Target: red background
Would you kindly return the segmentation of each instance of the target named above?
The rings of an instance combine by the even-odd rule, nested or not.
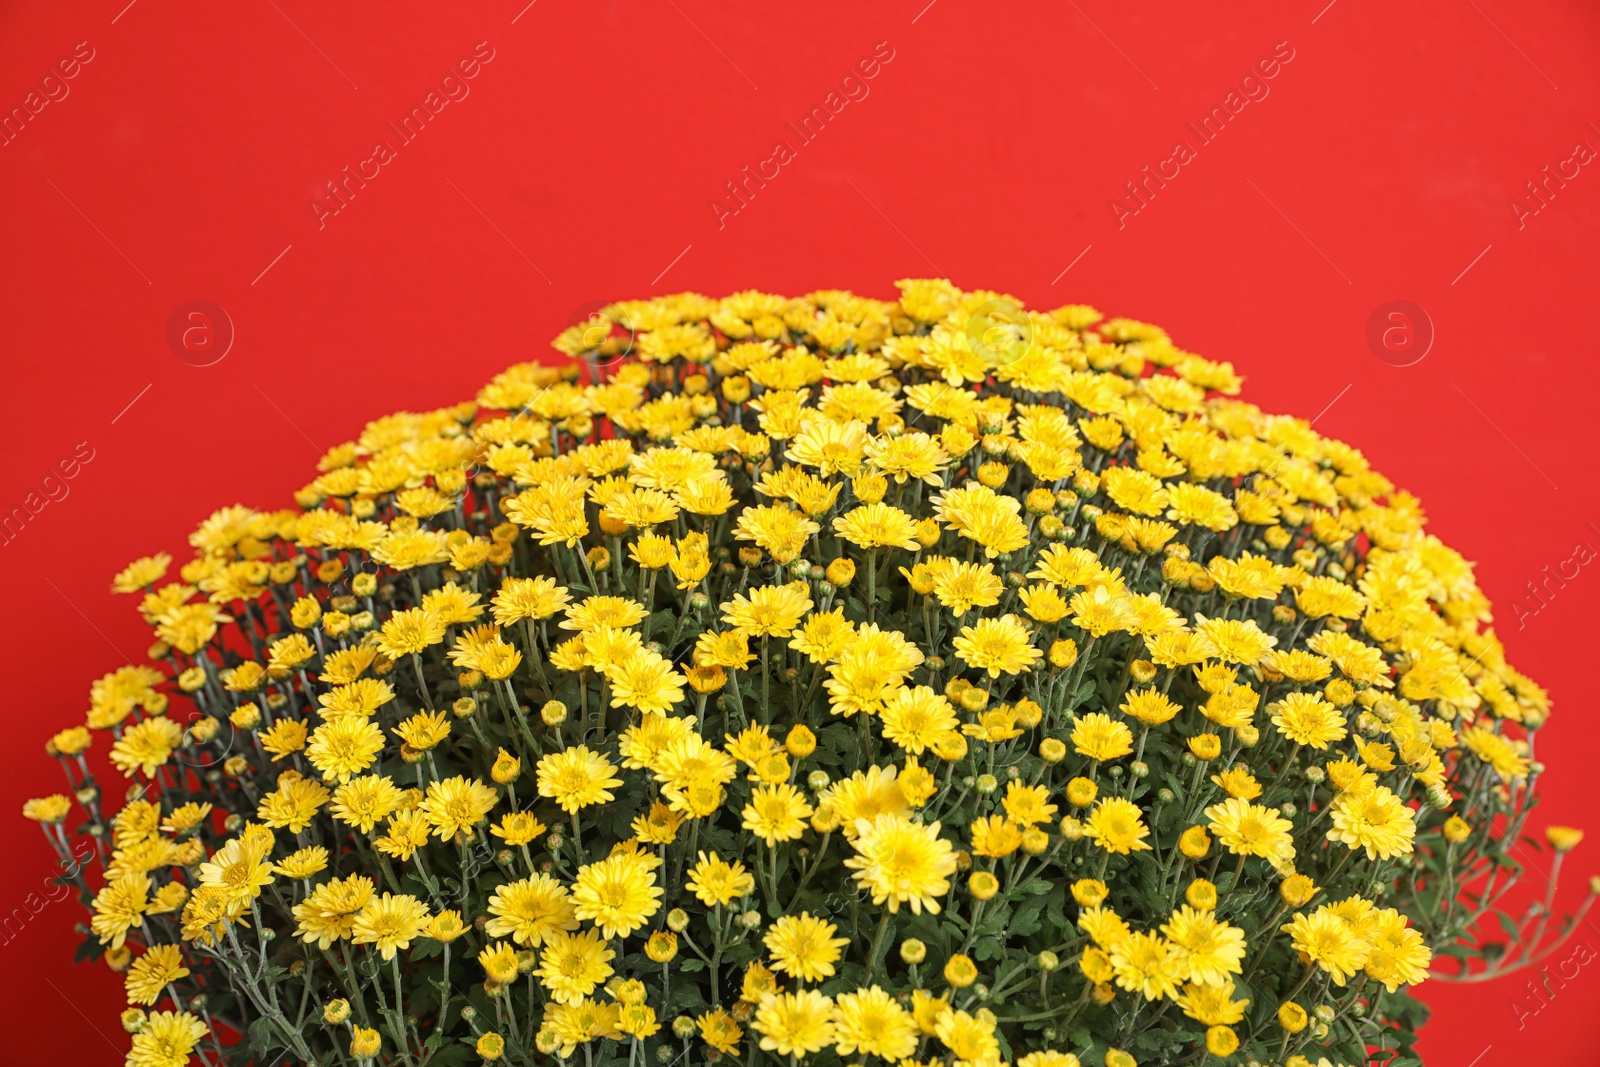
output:
[[[1558,714],[1540,739],[1550,769],[1536,822],[1594,823],[1590,708],[1600,575],[1585,570],[1521,625],[1509,603],[1583,541],[1599,548],[1593,339],[1600,176],[1587,166],[1521,227],[1509,201],[1581,141],[1600,148],[1600,16],[1592,4],[1454,0],[1398,6],[1363,0],[1177,5],[814,2],[763,11],[696,0],[339,4],[251,0],[228,4],[8,2],[0,14],[0,108],[13,108],[82,40],[96,55],[0,154],[3,511],[19,505],[80,441],[95,451],[69,488],[0,549],[7,766],[0,792],[0,913],[21,905],[49,873],[52,853],[14,813],[25,797],[60,788],[39,747],[51,732],[80,720],[89,680],[137,656],[150,640],[130,601],[108,593],[109,576],[134,555],[183,548],[186,531],[220,504],[285,505],[321,450],[353,436],[370,416],[464,399],[505,363],[549,353],[548,338],[597,302],[676,291],[845,287],[886,298],[896,278],[945,274],[964,287],[1007,290],[1034,307],[1080,302],[1165,325],[1183,347],[1236,364],[1255,403],[1312,418],[1425,501],[1435,532],[1476,560],[1513,661],[1552,690]],[[0,947],[1,1062],[120,1063],[120,982],[102,968],[70,965],[76,905],[54,904]],[[1424,1043],[1430,1065],[1595,1064],[1600,967],[1587,969],[1518,1029],[1519,977],[1487,985],[1423,987],[1437,1014]],[[310,198],[380,139],[482,40],[495,50],[470,87],[320,230]],[[1365,323],[1377,305],[1398,297],[1425,308],[1437,337],[1422,362],[1397,368],[1368,350]],[[224,360],[195,368],[168,349],[167,317],[192,298],[220,304],[237,332]],[[1189,129],[1282,41],[1295,55],[1213,143],[1200,147]],[[882,41],[894,56],[811,144],[788,130]],[[1120,229],[1109,200],[1182,138],[1199,154]],[[721,228],[709,201],[783,139],[798,155]],[[1594,841],[1574,853],[1568,902],[1597,862]]]

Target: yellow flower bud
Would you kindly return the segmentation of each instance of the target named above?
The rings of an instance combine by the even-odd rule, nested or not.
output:
[[[1225,1025],[1216,1025],[1209,1028],[1206,1033],[1206,1047],[1209,1052],[1219,1057],[1231,1056],[1238,1048],[1240,1043],[1237,1035],[1234,1030]]]
[[[727,684],[727,675],[721,667],[713,666],[696,666],[688,668],[686,673],[691,687],[698,693],[708,695],[722,689]]]
[[[1105,951],[1091,944],[1083,950],[1079,963],[1080,968],[1089,981],[1095,983],[1109,983],[1114,975],[1114,967]]]
[[[520,760],[510,755],[504,748],[500,748],[496,759],[491,769],[491,776],[496,783],[503,784],[508,784],[517,780],[520,775],[521,767]]]
[[[374,1057],[381,1047],[381,1040],[378,1030],[358,1026],[353,1029],[351,1041],[349,1047],[350,1055],[359,1059],[368,1059]]]
[[[1071,887],[1071,892],[1074,899],[1081,907],[1095,907],[1101,904],[1107,896],[1109,891],[1108,887],[1104,882],[1090,878],[1086,878],[1076,881]]]
[[[1324,687],[1324,696],[1337,707],[1346,707],[1355,700],[1355,689],[1347,680],[1340,678],[1335,678],[1326,683]]]
[[[1193,880],[1186,890],[1185,899],[1190,906],[1202,910],[1212,910],[1216,907],[1217,899],[1217,893],[1215,885],[1211,882],[1201,877]]]
[[[945,451],[953,457],[960,458],[977,445],[977,439],[969,429],[959,424],[952,424],[946,426],[940,435],[941,443]]]
[[[949,762],[957,762],[966,756],[969,748],[968,742],[963,735],[954,733],[947,733],[940,736],[933,744],[933,750],[936,756]]]
[[[1205,829],[1199,826],[1192,826],[1184,831],[1179,840],[1179,848],[1185,856],[1191,859],[1198,859],[1204,857],[1209,851],[1211,844],[1211,840]]]
[[[1293,874],[1284,880],[1280,887],[1280,894],[1284,901],[1293,907],[1301,907],[1310,901],[1318,891],[1311,878],[1303,874]]]
[[[808,757],[815,751],[817,743],[816,735],[805,724],[798,724],[791,728],[785,737],[784,745],[789,754],[797,759],[802,759]]]
[[[645,947],[646,955],[654,962],[664,964],[669,962],[677,955],[678,945],[676,934],[665,931],[658,931],[651,934],[647,940]]]
[[[1078,659],[1078,649],[1075,641],[1069,638],[1056,640],[1051,646],[1048,654],[1050,663],[1058,669],[1064,669],[1072,667]]]
[[[978,977],[978,969],[974,961],[969,957],[963,954],[957,954],[950,957],[943,970],[943,976],[948,984],[957,988],[964,988],[972,985]]]
[[[835,809],[829,804],[824,803],[818,806],[813,815],[811,821],[812,828],[819,833],[829,833],[837,829],[841,823],[841,818]]]
[[[1005,484],[1009,477],[1010,470],[1007,464],[992,461],[981,464],[977,472],[977,478],[980,483],[990,488],[997,489]]]
[[[1561,853],[1567,852],[1576,847],[1583,840],[1584,832],[1580,829],[1566,826],[1552,825],[1546,828],[1546,839],[1553,849]]]

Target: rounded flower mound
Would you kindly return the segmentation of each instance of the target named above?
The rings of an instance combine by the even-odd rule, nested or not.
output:
[[[142,555],[111,580],[154,629],[150,658],[92,683],[88,716],[49,739],[70,788],[26,805],[91,909],[89,951],[126,975],[129,1064],[361,1063],[562,1062],[854,1062],[1040,1067],[1197,1061],[1363,1063],[1373,1032],[1410,1054],[1413,987],[1449,949],[1444,977],[1495,974],[1548,952],[1580,924],[1538,921],[1529,944],[1479,951],[1474,924],[1526,860],[1510,856],[1534,799],[1533,735],[1549,716],[1547,695],[1509,665],[1467,561],[1426,532],[1421,507],[1349,446],[1241,401],[1234,368],[1180,349],[1161,328],[1074,305],[1032,313],[1004,295],[911,279],[893,302],[824,290],[797,299],[755,292],[619,302],[555,339],[565,363],[511,366],[464,404],[379,418],[326,454],[290,509],[221,508],[190,536],[191,558]],[[1550,827],[1558,869],[1582,831]]]

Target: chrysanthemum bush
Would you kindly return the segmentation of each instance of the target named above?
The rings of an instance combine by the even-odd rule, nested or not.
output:
[[[1233,368],[1183,351],[1160,328],[1075,306],[1031,314],[1001,295],[907,280],[896,303],[825,291],[794,299],[752,292],[619,303],[556,339],[564,365],[518,364],[457,407],[383,417],[325,456],[292,511],[223,508],[199,526],[175,581],[166,554],[138,559],[114,579],[156,631],[149,659],[96,681],[86,722],[52,738],[72,792],[29,802],[92,912],[83,953],[125,972],[132,1065],[353,1064],[790,1062],[1029,1067],[1201,1063],[1406,1063],[1423,1010],[1408,991],[1430,972],[1474,980],[1540,957],[1576,925],[1543,907],[1501,916],[1539,771],[1532,738],[1549,713],[1545,692],[1507,664],[1469,563],[1425,531],[1422,509],[1348,446],[1242,402]],[[102,789],[90,766],[97,743],[127,780]],[[1581,834],[1553,827],[1557,863]]]

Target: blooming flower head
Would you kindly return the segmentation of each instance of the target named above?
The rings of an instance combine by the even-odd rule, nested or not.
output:
[[[954,709],[947,698],[926,686],[900,688],[884,704],[879,717],[885,737],[907,751],[919,755],[957,731],[960,724]]]
[[[1363,969],[1367,976],[1384,984],[1391,994],[1404,985],[1415,985],[1425,981],[1433,955],[1420,932],[1410,927],[1408,919],[1395,909],[1381,909],[1374,914],[1372,925],[1366,932],[1370,947]]]
[[[918,1041],[918,1026],[912,1013],[902,1006],[886,991],[874,985],[868,988],[838,995],[834,1000],[833,1015],[835,1045],[841,1055],[859,1054],[879,1057],[888,1062],[896,1062],[909,1056],[916,1048]]]
[[[738,860],[729,863],[716,855],[709,855],[702,850],[697,863],[688,872],[688,887],[702,903],[708,906],[724,906],[749,893],[754,888],[754,878]]]
[[[488,903],[489,919],[484,930],[493,937],[510,937],[519,945],[538,947],[552,934],[578,929],[578,917],[568,888],[548,874],[537,873],[529,877],[502,884],[495,888]]]
[[[356,917],[373,895],[375,885],[367,876],[357,874],[319,884],[293,910],[300,939],[309,944],[314,943],[325,949],[338,940],[348,940],[352,935]]]
[[[530,578],[508,577],[502,583],[493,600],[493,611],[496,622],[504,626],[523,620],[547,619],[571,603],[571,597],[567,590],[548,577],[534,577]]]
[[[1234,854],[1272,859],[1292,859],[1295,853],[1292,835],[1293,824],[1276,809],[1253,804],[1244,799],[1236,797],[1204,809],[1210,827],[1224,847]]]
[[[636,649],[601,665],[612,686],[612,707],[631,707],[646,712],[667,712],[684,699],[683,683],[687,680],[674,670],[670,661],[649,649]]]
[[[983,1011],[971,1016],[967,1012],[945,1010],[935,1022],[935,1033],[940,1043],[953,1055],[955,1063],[964,1067],[979,1067],[999,1061],[998,1042],[994,1034],[995,1026],[992,1014]]]
[[[764,586],[736,596],[724,608],[723,620],[736,629],[755,636],[789,637],[798,623],[813,606],[806,584],[797,582],[782,586]]]
[[[1121,706],[1121,710],[1132,718],[1150,725],[1157,725],[1170,721],[1182,708],[1159,691],[1152,688],[1131,692]]]
[[[761,1037],[760,1047],[783,1056],[801,1056],[820,1051],[834,1043],[833,1000],[814,990],[799,990],[794,992],[770,995],[764,999],[757,1011],[753,1027]]]
[[[1132,933],[1118,942],[1109,952],[1117,986],[1152,1000],[1176,996],[1178,983],[1185,972],[1183,957],[1177,948],[1158,933]]]
[[[940,825],[913,823],[901,814],[881,814],[870,820],[858,819],[853,844],[855,854],[843,862],[845,866],[855,871],[853,878],[871,893],[875,904],[887,906],[890,912],[897,912],[901,904],[908,904],[913,912],[920,914],[924,908],[936,915],[941,909],[939,898],[949,890],[949,877],[955,873],[957,864],[951,843],[940,837]]]
[[[974,625],[963,627],[953,642],[957,657],[976,669],[986,671],[992,679],[1004,674],[1028,673],[1043,657],[1043,653],[1031,645],[1031,634],[1015,615],[1007,615],[980,620]]]
[[[182,727],[175,721],[162,717],[154,717],[136,724],[125,731],[112,747],[110,760],[129,778],[137,772],[148,778],[153,777],[157,769],[167,763],[183,736]]]
[[[896,547],[914,551],[920,547],[914,537],[915,521],[901,509],[880,502],[863,505],[833,520],[833,529],[840,537],[861,548]]]
[[[208,1031],[206,1024],[198,1017],[186,1012],[159,1011],[148,1014],[141,1030],[133,1035],[128,1061],[134,1067],[182,1067],[188,1063],[195,1048]]]
[[[770,553],[775,561],[781,564],[789,563],[798,555],[809,537],[820,529],[819,525],[786,505],[746,507],[740,514],[734,535],[737,539],[750,541]]]
[[[1377,785],[1347,791],[1334,801],[1331,811],[1332,828],[1326,833],[1328,839],[1366,852],[1368,859],[1387,859],[1410,853],[1415,832],[1415,819],[1410,809],[1387,787]]]
[[[744,1031],[727,1012],[719,1007],[703,1014],[696,1019],[696,1026],[703,1041],[712,1048],[727,1054],[735,1053]]]
[[[395,612],[385,623],[381,632],[378,647],[387,657],[396,658],[416,654],[433,645],[443,641],[446,631],[444,622],[434,613],[423,608],[414,608]]]
[[[229,899],[246,899],[259,896],[263,888],[272,882],[271,865],[265,858],[271,849],[272,839],[270,834],[264,836],[247,834],[230,840],[213,854],[211,858],[198,867],[199,884],[215,888]]]
[[[1301,692],[1293,692],[1272,706],[1273,714],[1271,720],[1281,733],[1295,743],[1308,745],[1316,749],[1326,749],[1330,743],[1341,740],[1346,734],[1344,715],[1326,700]]]
[[[1026,786],[1014,780],[1008,785],[1002,805],[1008,817],[1013,821],[1025,827],[1050,822],[1058,810],[1056,805],[1048,802],[1048,790],[1042,786]]]
[[[999,603],[1005,585],[989,563],[976,564],[937,556],[921,565],[926,568],[934,597],[959,620],[975,607],[990,607]]]
[[[1105,797],[1096,804],[1085,823],[1085,834],[1108,852],[1125,855],[1135,851],[1146,850],[1152,847],[1146,840],[1150,832],[1143,820],[1140,808],[1133,802],[1121,797]]]
[[[327,780],[344,783],[373,765],[384,746],[383,733],[378,725],[359,716],[338,716],[325,722],[313,731],[306,752],[307,759]]]
[[[125,977],[125,984],[129,1004],[153,1005],[159,1000],[164,990],[173,982],[191,973],[183,964],[182,951],[177,944],[153,945],[131,965]]]
[[[399,949],[408,948],[414,939],[421,935],[428,924],[430,917],[426,904],[409,895],[392,895],[386,892],[380,897],[372,897],[356,916],[352,929],[352,942],[356,944],[372,944],[386,960],[393,959]]]
[[[657,883],[652,867],[637,854],[620,853],[580,868],[575,879],[572,895],[576,916],[582,920],[592,921],[607,939],[627,936],[639,928],[659,910],[663,891]]]
[[[798,839],[803,833],[805,820],[809,818],[814,810],[797,788],[785,783],[764,785],[753,790],[751,801],[743,810],[743,826],[770,847],[780,842]]]
[[[1212,911],[1200,910],[1185,904],[1173,913],[1169,921],[1161,925],[1161,931],[1176,949],[1190,981],[1206,986],[1220,986],[1232,974],[1241,974],[1241,963],[1246,951],[1245,935],[1242,930],[1216,918]]]
[[[809,982],[820,981],[833,975],[842,947],[850,943],[849,938],[835,937],[838,928],[832,923],[806,912],[795,915],[785,915],[774,922],[763,938],[775,970]]]
[[[616,955],[597,930],[590,929],[574,933],[554,931],[546,939],[535,973],[555,1003],[571,1005],[577,1004],[587,997],[613,973],[610,963]]]
[[[1127,726],[1102,713],[1094,712],[1080,717],[1072,730],[1071,739],[1074,749],[1078,754],[1092,760],[1106,760],[1118,758],[1132,752],[1132,733]]]
[[[1296,950],[1304,954],[1312,964],[1326,972],[1335,984],[1341,987],[1364,966],[1371,951],[1371,944],[1356,931],[1346,919],[1325,906],[1308,915],[1299,912],[1281,929],[1289,934]]]
[[[622,784],[621,779],[615,777],[615,768],[604,757],[581,745],[545,756],[539,760],[536,770],[539,795],[553,799],[560,808],[571,814],[593,805],[608,802],[615,799],[611,789]]]
[[[949,490],[933,498],[936,518],[960,536],[976,542],[990,558],[1014,551],[1027,543],[1027,531],[1019,516],[1021,505],[1017,500],[999,495],[985,485],[970,483],[963,487]]]
[[[460,833],[471,835],[475,826],[482,822],[498,800],[498,795],[494,789],[478,780],[459,776],[430,784],[420,809],[438,837],[447,841]]]
[[[839,608],[829,612],[817,612],[808,616],[794,634],[790,642],[791,647],[814,663],[828,663],[837,658],[854,634],[854,626],[852,622],[844,618],[843,609]]]
[[[827,796],[827,805],[840,820],[842,832],[849,838],[853,838],[862,819],[870,820],[881,814],[903,813],[907,807],[907,801],[898,779],[898,768],[892,765],[886,768],[874,765],[834,784]]]

